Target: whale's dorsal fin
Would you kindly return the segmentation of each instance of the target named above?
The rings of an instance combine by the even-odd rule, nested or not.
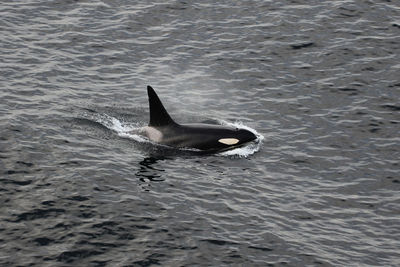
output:
[[[150,119],[149,126],[164,126],[172,124],[176,124],[170,116],[164,107],[162,103],[154,90],[151,86],[147,86],[148,97],[149,99],[149,103]]]

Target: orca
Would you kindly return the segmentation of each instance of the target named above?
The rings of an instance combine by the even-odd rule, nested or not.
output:
[[[149,105],[150,120],[148,126],[144,127],[144,131],[147,137],[152,141],[161,144],[177,148],[193,148],[201,151],[212,152],[223,151],[242,146],[243,145],[256,139],[257,138],[255,134],[245,129],[232,128],[219,125],[203,124],[179,124],[175,122],[167,112],[155,91],[151,86],[147,86]]]

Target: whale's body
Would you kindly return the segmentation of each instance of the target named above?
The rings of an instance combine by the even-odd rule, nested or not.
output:
[[[147,88],[149,100],[150,116],[150,120],[149,125],[144,128],[147,137],[154,142],[178,148],[193,148],[209,152],[226,150],[240,146],[256,139],[256,135],[247,130],[207,124],[178,124],[172,119],[166,110],[152,87],[148,86]]]

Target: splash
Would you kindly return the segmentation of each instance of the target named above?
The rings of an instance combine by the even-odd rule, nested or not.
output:
[[[124,138],[128,138],[141,143],[151,143],[150,140],[143,136],[143,126],[139,123],[125,122],[114,117],[106,114],[102,114],[98,113],[93,114],[85,113],[84,116],[91,120],[96,122],[117,133],[117,135]]]

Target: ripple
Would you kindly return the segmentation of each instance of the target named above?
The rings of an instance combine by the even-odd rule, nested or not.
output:
[[[148,265],[153,264],[177,266],[206,265],[393,265],[399,257],[398,203],[399,105],[398,81],[399,29],[398,8],[394,1],[366,2],[345,1],[284,3],[275,1],[231,2],[213,2],[155,1],[143,4],[134,4],[124,1],[110,2],[42,1],[4,2],[0,11],[2,66],[0,98],[0,157],[2,206],[0,232],[0,264],[5,266],[24,265]],[[157,146],[140,135],[139,130],[147,121],[147,97],[142,89],[149,83],[159,88],[174,115],[184,122],[207,120],[212,123],[237,125],[239,121],[258,132],[258,142],[225,155],[205,155]]]

